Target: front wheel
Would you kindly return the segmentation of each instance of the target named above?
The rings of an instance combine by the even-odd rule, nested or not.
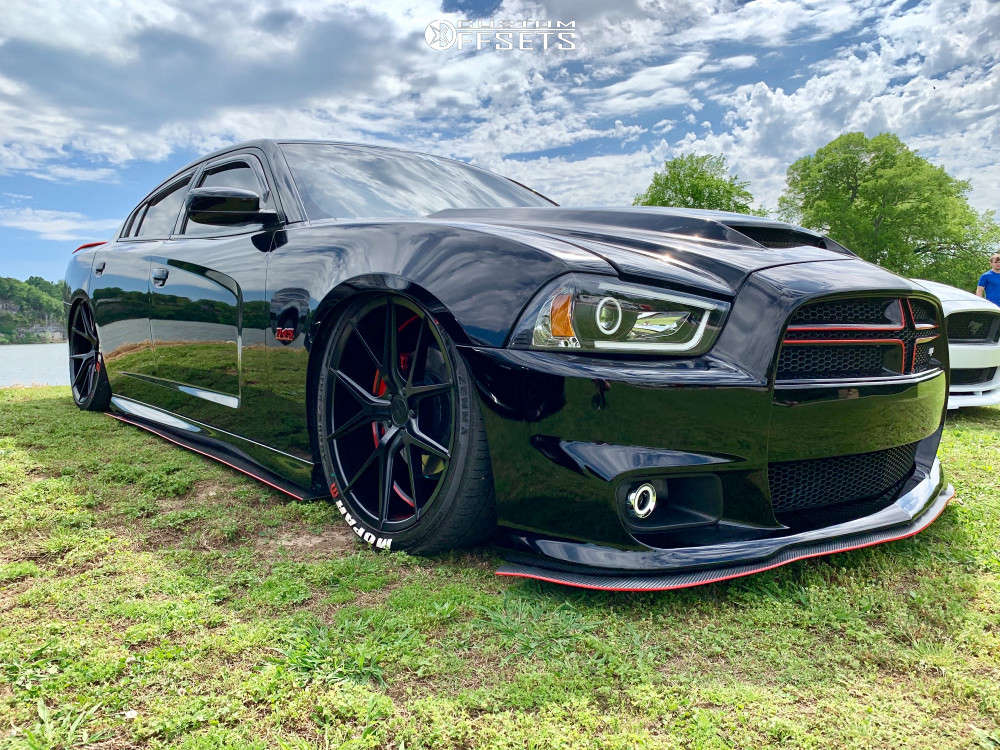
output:
[[[316,418],[318,447],[327,483],[341,513],[359,536],[373,546],[428,553],[479,543],[489,535],[496,524],[491,470],[481,414],[466,365],[445,332],[427,311],[410,299],[395,295],[360,298],[348,305],[327,340],[317,389]]]
[[[72,308],[69,330],[69,359],[70,381],[74,401],[80,409],[95,411],[105,411],[110,404],[111,392],[100,352],[98,333],[92,310],[86,302],[80,302]]]

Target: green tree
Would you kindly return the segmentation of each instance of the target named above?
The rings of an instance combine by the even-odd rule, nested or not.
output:
[[[884,133],[870,139],[858,132],[841,135],[809,156],[797,160],[787,169],[786,188],[778,203],[782,218],[825,233],[866,259],[903,275],[929,278],[968,288],[971,276],[986,268],[985,257],[999,237],[992,213],[977,214],[968,203],[969,182],[955,179],[910,149],[894,134]]]
[[[65,281],[51,282],[44,279],[38,276],[31,276],[24,282],[47,295],[56,299],[62,299],[67,286]]]
[[[14,342],[29,343],[39,338],[35,335],[27,332],[31,326],[48,326],[60,323],[65,314],[61,288],[63,282],[53,283],[34,276],[26,282],[6,277],[0,277],[0,343]],[[41,289],[54,290],[58,296],[48,293]]]
[[[645,192],[635,197],[632,205],[665,206],[719,210],[764,215],[763,209],[752,209],[753,196],[747,188],[749,183],[729,173],[725,155],[706,155],[684,154],[673,159],[665,161],[663,171],[655,172],[651,183]]]

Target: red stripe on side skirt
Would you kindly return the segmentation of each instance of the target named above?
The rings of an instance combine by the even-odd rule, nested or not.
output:
[[[139,423],[109,412],[104,412],[109,416],[117,420],[143,429],[167,441],[223,464],[241,473],[259,481],[297,500],[304,500],[304,497],[295,494],[248,470],[242,468],[211,454],[185,444],[168,436],[157,430]]]

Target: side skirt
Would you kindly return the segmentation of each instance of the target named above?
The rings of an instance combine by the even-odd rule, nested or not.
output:
[[[108,416],[119,421],[136,426],[172,443],[219,462],[267,485],[297,500],[306,500],[326,498],[297,484],[275,473],[235,446],[208,434],[208,430],[186,422],[175,416],[146,405],[119,397],[113,397],[112,403],[113,411],[105,412]]]

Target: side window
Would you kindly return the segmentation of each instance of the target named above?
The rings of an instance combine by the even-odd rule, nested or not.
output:
[[[241,161],[229,163],[206,170],[197,187],[232,187],[250,190],[261,196],[260,208],[270,208],[272,204],[270,196],[265,199],[263,195],[264,189],[252,167],[246,162]],[[227,228],[202,224],[188,219],[185,224],[183,231],[184,235],[193,235],[218,232]],[[253,228],[256,224],[235,226],[230,229],[238,231]]]
[[[172,233],[175,222],[184,200],[188,180],[187,179],[170,187],[166,193],[162,193],[150,202],[137,232],[133,232],[132,236],[145,237],[167,237]]]
[[[135,237],[141,222],[142,216],[148,204],[143,203],[135,209],[129,217],[120,236],[122,238]]]

